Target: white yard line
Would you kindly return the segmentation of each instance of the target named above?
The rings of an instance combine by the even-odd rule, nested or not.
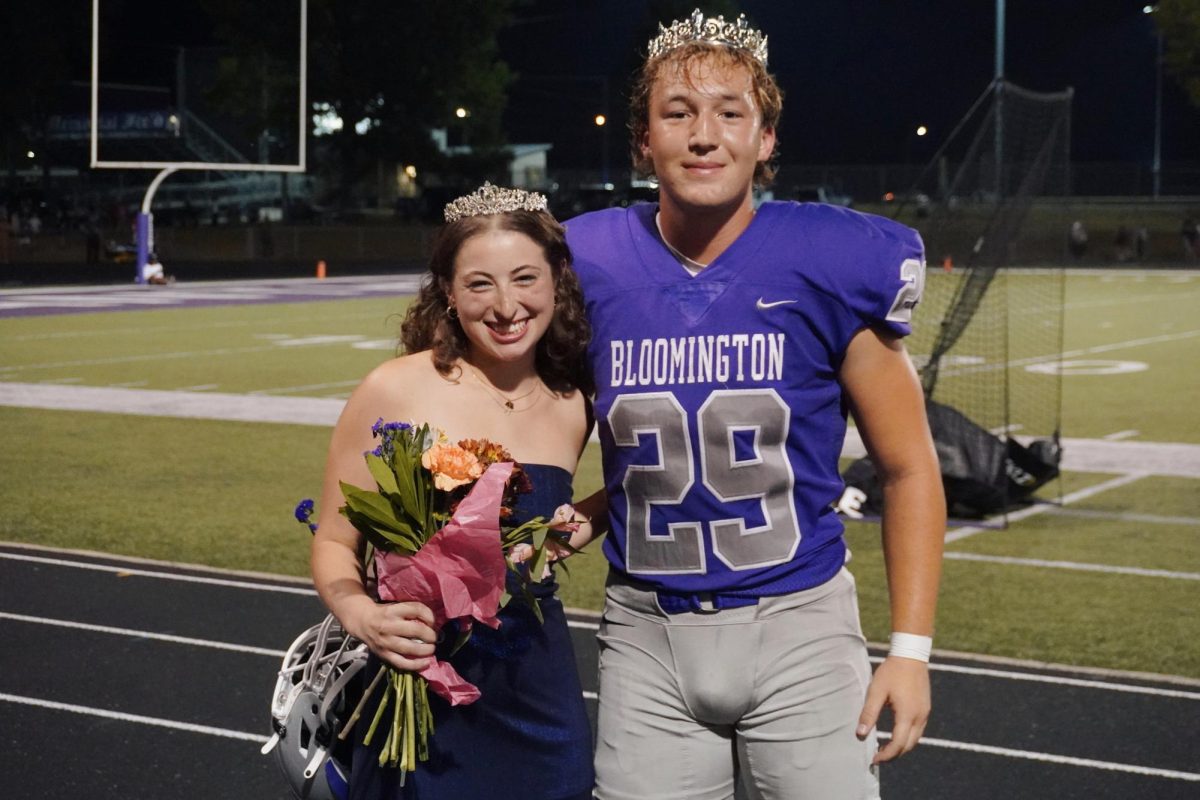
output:
[[[0,405],[91,412],[119,413],[166,417],[329,426],[335,423],[344,405],[344,401],[320,398],[263,396],[201,392],[145,390],[98,387],[72,387],[67,391],[60,387],[32,384],[0,382]]]
[[[1066,495],[1062,498],[1063,506],[1147,477],[1147,473],[1129,473]],[[966,526],[949,530],[944,541],[948,544],[988,531],[995,530],[1005,522],[1005,514],[988,517],[982,524],[975,526]],[[1055,507],[1049,504],[1039,504],[1007,514],[1007,521],[1013,522],[1044,513]]]
[[[1200,581],[1200,573],[1186,572],[1177,572],[1166,570],[1065,561],[1010,557],[957,551],[948,551],[944,553],[945,560],[956,560],[1058,569],[1170,579]]]
[[[248,393],[251,396],[256,396],[273,395],[312,391],[331,388],[341,388],[357,386],[362,380],[351,380],[349,381],[343,381],[274,388],[255,390]]]
[[[335,423],[344,404],[343,397],[295,397],[174,390],[168,391],[86,386],[68,386],[0,381],[0,406],[6,406],[90,412],[120,413],[167,417],[330,426]],[[1145,442],[1112,442],[1068,438],[1063,441],[1063,469],[1069,471],[1122,473],[1133,470],[1148,474],[1200,478],[1200,445]],[[866,452],[855,428],[850,428],[842,453],[848,457],[861,457]]]
[[[1115,432],[1101,437],[1106,441],[1120,441],[1126,439],[1135,437],[1139,435],[1140,431],[1131,429]]]
[[[1186,331],[1123,341],[1066,351],[1060,354],[1051,354],[1015,359],[1002,363],[996,363],[947,367],[940,372],[944,377],[968,375],[991,372],[1017,367],[1048,363],[1102,353],[1124,350],[1149,345],[1165,343],[1200,337],[1200,330]]]
[[[1045,513],[1055,516],[1061,516],[1096,519],[1100,520],[1188,526],[1200,526],[1200,518],[1194,517],[1157,515],[1129,512],[1118,512],[1080,509],[1052,508]]]

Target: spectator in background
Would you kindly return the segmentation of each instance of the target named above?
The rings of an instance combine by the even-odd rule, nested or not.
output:
[[[1183,246],[1185,260],[1190,261],[1200,258],[1200,225],[1192,216],[1186,216],[1182,224],[1181,231],[1181,238]]]
[[[5,264],[9,263],[10,259],[9,240],[9,220],[6,206],[0,205],[0,263]]]
[[[1088,235],[1084,225],[1081,221],[1077,220],[1072,222],[1069,230],[1068,243],[1069,252],[1076,261],[1080,260],[1086,253],[1088,242]]]
[[[166,274],[163,267],[156,254],[151,253],[144,268],[143,276],[146,283],[153,285],[165,285],[174,282],[174,277]]]
[[[1114,254],[1117,261],[1123,263],[1132,260],[1133,256],[1133,235],[1129,228],[1123,224],[1118,226],[1114,241]]]
[[[89,265],[97,264],[100,260],[101,240],[101,236],[98,228],[94,221],[90,219],[85,222],[84,230],[85,236],[85,263]]]

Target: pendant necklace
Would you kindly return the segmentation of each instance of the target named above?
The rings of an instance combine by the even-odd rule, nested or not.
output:
[[[540,381],[527,391],[515,397],[507,397],[482,377],[475,368],[467,364],[468,367],[478,383],[492,396],[495,401],[509,412],[515,411],[515,403],[535,393],[540,385]],[[520,410],[525,411],[533,407],[536,402],[527,408]]]

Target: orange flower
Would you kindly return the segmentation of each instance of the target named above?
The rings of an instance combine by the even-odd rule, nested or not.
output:
[[[450,491],[460,486],[473,482],[482,475],[484,468],[475,455],[455,445],[436,443],[423,453],[421,459],[422,466],[433,474],[435,488],[444,491]]]
[[[515,461],[504,447],[487,439],[465,439],[458,442],[461,448],[474,454],[485,467],[495,463]]]

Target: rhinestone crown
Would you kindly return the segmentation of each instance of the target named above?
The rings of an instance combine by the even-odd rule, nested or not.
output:
[[[768,58],[767,36],[749,26],[744,14],[739,16],[736,22],[727,22],[720,16],[706,18],[700,10],[696,8],[688,19],[674,21],[668,29],[659,24],[659,35],[650,41],[648,47],[648,60],[657,57],[687,43],[697,41],[724,45],[745,50],[765,66]]]
[[[469,217],[505,213],[519,210],[534,211],[548,211],[547,199],[544,195],[519,189],[501,188],[486,181],[479,189],[472,193],[458,198],[446,205],[444,211],[445,222],[452,222]]]

